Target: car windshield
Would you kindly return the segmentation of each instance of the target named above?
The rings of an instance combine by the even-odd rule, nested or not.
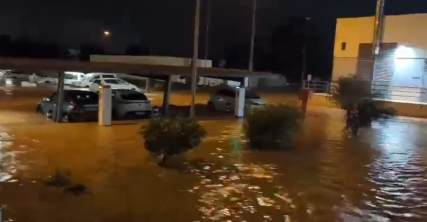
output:
[[[73,74],[65,74],[64,77],[64,79],[71,80],[77,80],[78,78],[78,76]]]
[[[120,84],[119,80],[115,79],[105,79],[104,82],[110,84]]]
[[[98,96],[97,94],[92,92],[76,91],[68,91],[70,92],[65,92],[65,99],[73,101],[79,104],[97,104],[98,102]]]
[[[117,79],[117,81],[121,84],[129,84],[129,83],[121,79]]]
[[[136,92],[125,92],[127,93],[122,93],[121,97],[123,98],[121,99],[128,100],[148,100],[146,96],[144,94]]]

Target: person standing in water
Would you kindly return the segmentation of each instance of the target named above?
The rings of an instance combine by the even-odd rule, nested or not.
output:
[[[355,137],[358,133],[360,126],[359,117],[359,113],[357,105],[352,105],[351,107],[347,112],[346,129],[352,132],[352,133]]]

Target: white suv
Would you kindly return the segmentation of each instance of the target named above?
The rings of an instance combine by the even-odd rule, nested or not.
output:
[[[95,80],[104,79],[117,79],[117,75],[116,74],[102,73],[87,73],[84,78],[80,81],[80,87],[82,87],[87,88],[91,86]]]
[[[90,82],[90,86],[89,87],[90,91],[96,92],[98,91],[100,86],[102,85],[104,86],[108,86],[113,90],[128,90],[141,92],[142,90],[136,86],[132,84],[121,79],[115,78],[107,78],[109,79],[103,78],[101,79],[97,78],[99,79],[94,79],[94,80]]]

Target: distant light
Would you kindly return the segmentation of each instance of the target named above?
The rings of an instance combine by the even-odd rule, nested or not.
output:
[[[414,49],[411,48],[406,46],[400,46],[395,50],[394,55],[395,59],[404,58],[415,58],[416,55]]]
[[[395,50],[394,55],[394,60],[395,70],[399,73],[406,73],[408,69],[413,67],[415,63],[414,64],[414,60],[416,56],[415,50],[412,48],[405,46],[400,46]]]
[[[108,37],[112,35],[111,34],[110,31],[106,30],[102,33],[104,33],[104,36]]]

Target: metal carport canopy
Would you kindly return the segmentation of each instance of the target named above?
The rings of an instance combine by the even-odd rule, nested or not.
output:
[[[153,65],[130,64],[102,62],[86,62],[71,60],[49,59],[19,58],[0,57],[0,69],[7,69],[18,70],[22,72],[29,72],[34,73],[41,72],[55,73],[69,71],[92,72],[121,73],[158,79],[164,79],[174,75],[179,75],[189,77],[191,77],[191,67],[181,66]],[[199,76],[227,79],[241,79],[247,77],[268,77],[274,75],[274,74],[266,72],[251,72],[247,70],[216,68],[198,68]]]

